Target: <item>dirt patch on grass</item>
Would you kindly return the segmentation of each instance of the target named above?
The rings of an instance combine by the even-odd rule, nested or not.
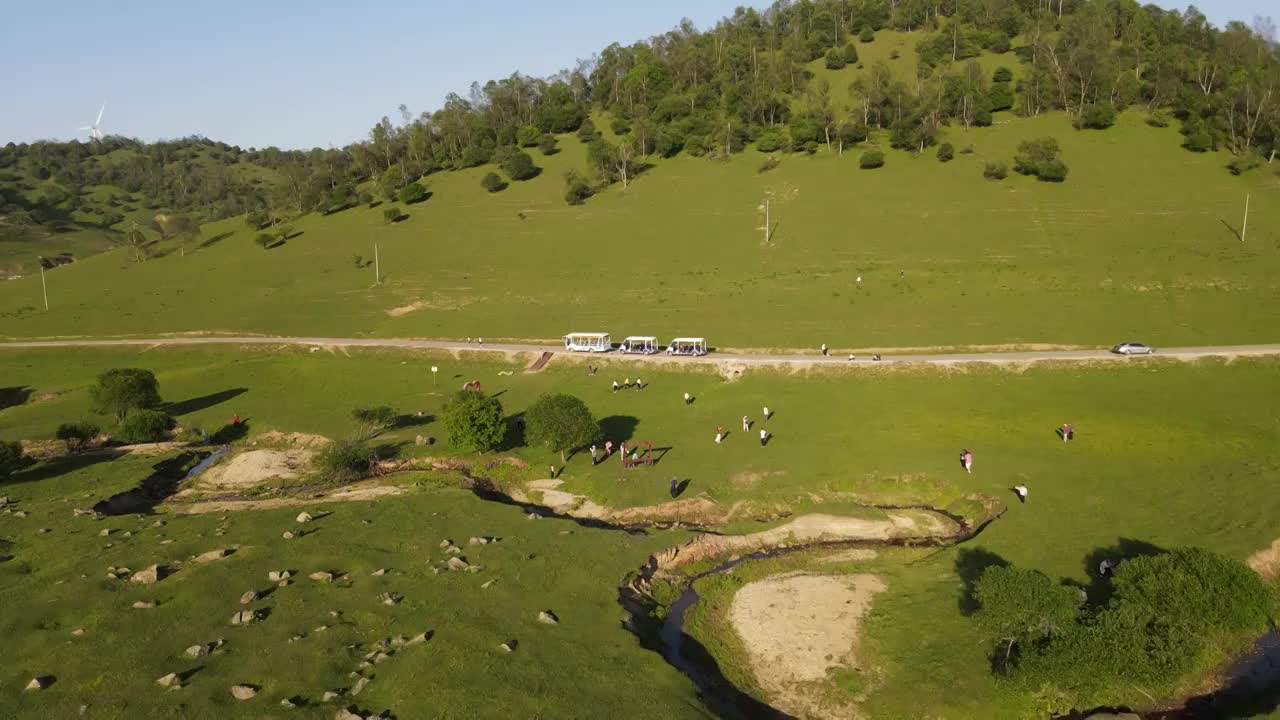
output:
[[[177,494],[177,498],[187,498],[202,495],[246,492],[268,483],[299,479],[306,472],[314,455],[313,451],[303,449],[285,450],[265,450],[259,449],[240,453],[206,471],[194,479],[191,486],[184,489]]]
[[[1278,539],[1269,546],[1253,554],[1247,561],[1249,566],[1260,575],[1269,580],[1275,580],[1280,578],[1280,539]]]
[[[730,481],[735,488],[752,488],[762,480],[766,480],[771,477],[787,475],[786,471],[777,471],[755,472],[744,471],[736,474],[731,477]]]
[[[852,548],[829,554],[818,560],[823,563],[860,562],[872,560],[879,556],[877,551],[870,548]]]
[[[277,431],[271,431],[258,436],[254,442],[276,445],[282,445],[300,448],[318,448],[333,442],[328,438],[320,435],[296,432],[288,433]]]
[[[744,585],[734,596],[729,615],[733,626],[748,652],[753,673],[774,706],[790,714],[807,718],[848,717],[856,715],[856,708],[846,704],[836,707],[822,700],[814,685],[825,680],[832,669],[857,665],[856,653],[862,619],[869,609],[875,596],[887,588],[876,575],[825,575],[800,572],[776,576]]]
[[[426,307],[426,302],[419,300],[409,304],[385,310],[386,315],[393,317],[399,317],[408,314]]]
[[[408,491],[402,486],[382,484],[380,480],[361,482],[327,492],[252,500],[221,500],[187,503],[176,503],[169,506],[176,512],[182,514],[198,514],[220,512],[262,510],[330,503],[374,500],[399,495]]]

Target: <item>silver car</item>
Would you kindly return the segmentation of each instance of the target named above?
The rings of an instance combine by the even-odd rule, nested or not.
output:
[[[1132,342],[1125,342],[1115,346],[1110,350],[1114,353],[1124,355],[1150,355],[1156,352],[1155,348],[1140,343]]]

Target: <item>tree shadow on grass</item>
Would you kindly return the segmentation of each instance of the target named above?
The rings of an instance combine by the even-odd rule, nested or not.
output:
[[[180,416],[206,409],[227,401],[248,391],[248,388],[234,388],[178,402],[169,403],[159,408],[169,415]]]
[[[616,444],[630,441],[634,436],[640,420],[631,416],[609,416],[601,420],[599,424],[604,438],[612,441]]]
[[[220,233],[209,237],[199,243],[197,247],[202,249],[212,246],[233,235],[235,232],[230,231],[228,232]]]
[[[1118,538],[1116,545],[1096,548],[1085,557],[1084,568],[1090,582],[1085,588],[1091,605],[1100,606],[1107,604],[1114,591],[1110,576],[1102,574],[1099,567],[1103,560],[1110,560],[1113,565],[1117,565],[1122,561],[1139,557],[1165,554],[1167,550],[1146,542],[1129,538]]]
[[[523,447],[526,443],[525,428],[525,421],[522,413],[521,413],[504,418],[505,430],[503,439],[496,450],[502,452],[507,452],[516,448]]]
[[[210,436],[210,443],[216,445],[226,445],[242,439],[246,437],[249,431],[248,421],[247,418],[238,423],[228,423]]]
[[[34,390],[28,386],[0,387],[0,410],[25,404],[29,399]]]
[[[958,550],[955,562],[955,571],[963,583],[957,605],[962,615],[970,616],[980,607],[975,596],[976,583],[986,569],[993,567],[1005,567],[1011,564],[1001,556],[982,548],[966,548]]]
[[[112,496],[95,504],[93,508],[95,512],[110,516],[129,514],[152,514],[155,507],[177,491],[178,486],[187,475],[190,469],[206,456],[193,452],[184,452],[176,456],[163,460],[153,465],[153,472],[132,489]]]
[[[57,477],[95,465],[102,462],[115,459],[120,454],[107,451],[98,451],[87,453],[61,456],[34,463],[23,470],[13,473],[7,482],[0,483],[0,485],[16,485],[29,482],[37,482]]]

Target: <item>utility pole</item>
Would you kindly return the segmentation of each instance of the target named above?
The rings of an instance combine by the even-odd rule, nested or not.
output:
[[[1246,200],[1243,223],[1242,222],[1241,239],[1243,244],[1246,238],[1250,196],[1247,192],[1246,196]]]
[[[46,313],[49,309],[49,305],[47,295],[47,287],[44,269],[43,256],[38,256],[41,271],[42,291]]]
[[[378,246],[375,241],[375,284],[380,283],[380,266],[379,259]]]
[[[769,242],[770,214],[769,199],[766,198],[765,206],[766,218],[764,229],[764,240],[766,244]]]

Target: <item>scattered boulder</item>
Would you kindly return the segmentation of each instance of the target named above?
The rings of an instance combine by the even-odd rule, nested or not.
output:
[[[362,677],[356,681],[349,693],[353,696],[358,696],[367,686],[370,682],[368,678]]]
[[[300,704],[300,698],[295,697],[291,698],[285,698],[280,701],[279,705],[286,708],[293,708]]]
[[[416,435],[415,440],[415,445],[420,446],[426,446],[426,438],[422,435]]]
[[[383,593],[378,596],[379,600],[385,605],[392,606],[396,605],[402,601],[403,597],[401,594],[393,592],[386,592],[388,593]]]
[[[233,625],[246,625],[254,622],[257,618],[257,613],[253,610],[243,610],[232,616],[230,623]]]
[[[247,591],[239,598],[240,604],[246,605],[256,601],[259,597],[257,591]]]
[[[372,576],[378,577],[382,577],[386,574],[387,570],[386,568],[380,568],[372,573]]]
[[[282,535],[282,539],[289,540],[295,538],[295,534],[289,531],[285,531]]]
[[[77,628],[72,630],[70,634],[75,637],[80,637],[85,634],[85,630],[82,628]]]
[[[297,523],[308,523],[314,520],[313,516],[308,513],[304,511],[298,515],[295,519]]]
[[[335,699],[341,695],[337,692],[331,691],[325,691],[322,696],[322,701],[327,703]]]
[[[9,504],[9,500],[8,496],[0,496],[0,509]]]
[[[103,528],[98,534],[99,537],[107,537],[114,531],[110,528]]]
[[[284,580],[288,580],[291,576],[291,572],[287,570],[282,571],[270,571],[268,574],[268,579],[273,582],[278,582]]]
[[[224,558],[232,554],[233,550],[224,548],[210,551],[201,554],[194,557],[193,560],[198,563],[204,563],[213,562]]]
[[[184,651],[184,655],[189,658],[194,659],[207,656],[210,651],[207,645],[202,644],[189,647]]]
[[[157,565],[153,565],[145,569],[135,573],[130,578],[130,582],[145,585],[151,585],[159,581],[163,576],[161,567]]]
[[[157,520],[152,523],[151,527],[156,528],[161,527],[166,525],[166,521],[162,520]]]
[[[335,720],[367,720],[366,716],[358,711],[353,705],[347,708],[340,708],[335,715]]]
[[[136,601],[130,606],[134,609],[151,609],[155,607],[155,603],[150,601]]]
[[[496,582],[498,578],[494,578],[487,581],[481,585],[481,589],[486,589]]]
[[[465,570],[470,567],[470,564],[462,557],[455,556],[448,559],[447,564],[448,568],[454,571],[461,570]]]
[[[505,652],[513,652],[518,646],[518,641],[513,639],[504,642],[498,647]]]
[[[313,629],[313,632],[324,632],[329,629],[327,625],[320,625]]]
[[[541,611],[538,615],[539,622],[551,625],[558,624],[559,620],[557,616],[552,611]]]
[[[425,631],[409,639],[406,643],[406,645],[413,645],[423,643],[430,639],[432,634],[431,631]]]
[[[235,685],[230,688],[230,693],[238,700],[245,701],[256,697],[257,691],[254,687],[246,685]]]
[[[51,528],[41,528],[37,530],[37,534],[47,534],[47,533],[51,532]]]
[[[527,515],[527,519],[532,520],[540,520],[541,516],[535,512],[531,512]]]
[[[371,664],[377,665],[381,664],[385,662],[390,659],[390,655],[386,653],[378,652],[374,657]]]
[[[316,581],[327,583],[331,582],[334,578],[333,573],[322,571],[317,571],[309,575],[309,578]]]
[[[182,679],[177,673],[169,673],[156,680],[156,683],[162,687],[168,689],[175,689],[182,686]]]
[[[25,691],[37,691],[45,689],[52,684],[53,680],[52,676],[38,676],[32,678],[30,682],[25,686]]]

